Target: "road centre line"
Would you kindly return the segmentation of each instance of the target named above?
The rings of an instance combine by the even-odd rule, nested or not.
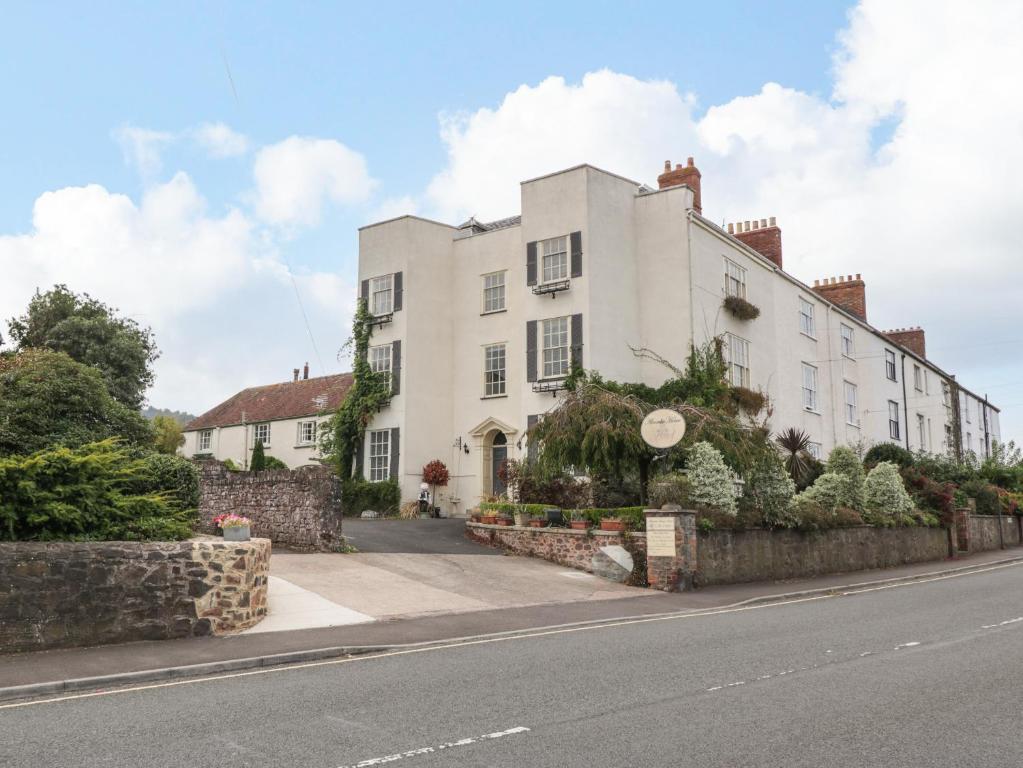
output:
[[[434,753],[448,749],[467,746],[483,742],[494,740],[508,736],[529,732],[529,728],[522,726],[517,726],[503,731],[487,733],[476,737],[470,737],[440,744],[435,747],[431,746],[413,749],[380,757],[367,759],[352,765],[341,766],[340,768],[366,768],[426,754]]]
[[[484,638],[393,650],[380,653],[296,664],[173,681],[105,690],[4,704],[0,704],[0,710],[12,709],[149,690],[204,683],[258,675],[281,673],[331,665],[337,665],[465,647],[579,632],[666,621],[677,621],[774,608],[890,589],[906,587],[993,571],[1023,565],[1022,560],[989,567],[938,576],[931,578],[796,598],[783,601],[635,618],[574,627],[566,627]]]

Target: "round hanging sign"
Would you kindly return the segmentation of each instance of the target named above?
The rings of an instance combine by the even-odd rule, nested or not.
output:
[[[675,446],[684,436],[686,429],[686,423],[684,417],[678,412],[668,409],[658,409],[648,414],[644,419],[641,426],[641,435],[646,443],[654,448],[665,449]]]

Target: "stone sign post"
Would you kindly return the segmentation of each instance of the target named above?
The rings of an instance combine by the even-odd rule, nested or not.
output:
[[[682,510],[678,505],[665,504],[660,510],[646,509],[647,577],[649,587],[669,592],[693,589],[697,560],[696,516],[694,512]]]

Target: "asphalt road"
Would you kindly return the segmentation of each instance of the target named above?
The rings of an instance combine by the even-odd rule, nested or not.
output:
[[[0,763],[4,766],[296,766],[322,768],[363,765],[438,766],[874,766],[1019,766],[1023,761],[1023,566],[1008,566],[982,573],[848,596],[566,631],[542,631],[529,636],[178,684],[0,709]]]

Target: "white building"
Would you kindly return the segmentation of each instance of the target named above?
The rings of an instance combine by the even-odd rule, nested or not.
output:
[[[308,363],[302,379],[295,368],[293,381],[245,389],[187,424],[183,430],[185,441],[177,453],[190,457],[214,458],[221,461],[229,459],[242,469],[247,469],[257,440],[262,440],[266,455],[275,457],[291,468],[314,463],[319,457],[318,436],[320,425],[342,402],[352,383],[351,373],[308,378]]]
[[[690,159],[686,166],[666,167],[657,190],[586,164],[521,183],[521,215],[485,224],[472,219],[458,228],[410,215],[361,228],[359,272],[362,293],[377,321],[369,357],[375,369],[401,370],[402,388],[370,425],[357,466],[370,481],[398,477],[404,498],[415,498],[422,467],[433,458],[445,461],[453,478],[438,500],[450,513],[459,514],[502,487],[496,472],[501,460],[525,455],[524,431],[556,403],[559,389],[573,359],[611,379],[660,385],[669,373],[661,364],[634,355],[629,347],[645,347],[682,364],[691,347],[723,334],[733,382],[764,391],[771,399],[773,429],[800,428],[812,436],[815,452],[824,457],[836,445],[894,441],[913,450],[971,449],[983,454],[999,436],[997,409],[970,392],[925,357],[923,330],[881,332],[867,323],[864,285],[859,276],[804,283],[782,270],[781,232],[773,219],[728,226],[731,234],[701,215],[700,174]],[[721,306],[726,295],[740,295],[761,310],[756,320],[739,321]]]

